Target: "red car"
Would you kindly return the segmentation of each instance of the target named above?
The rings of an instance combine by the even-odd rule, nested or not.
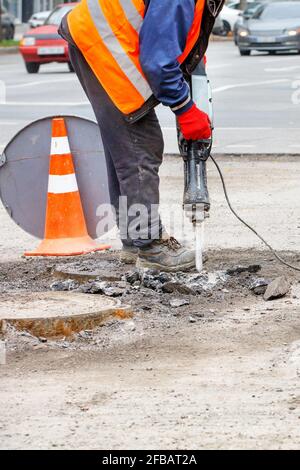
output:
[[[45,64],[53,62],[68,63],[70,71],[73,71],[69,58],[68,45],[65,40],[60,37],[58,33],[58,28],[64,15],[77,5],[78,2],[63,4],[58,5],[49,16],[44,25],[37,28],[31,29],[25,34],[20,44],[20,51],[24,59],[26,68],[29,74],[38,73],[41,64]]]

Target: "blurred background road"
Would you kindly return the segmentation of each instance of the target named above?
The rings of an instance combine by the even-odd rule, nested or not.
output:
[[[293,53],[274,56],[263,53],[255,53],[250,57],[241,57],[233,42],[211,42],[208,53],[208,73],[212,84],[215,110],[215,152],[228,154],[275,153],[300,154],[300,124],[299,120],[300,102],[300,70],[299,55]],[[0,78],[6,89],[6,100],[0,92],[0,151],[4,149],[10,138],[27,123],[47,115],[60,114],[74,114],[94,118],[93,113],[79,84],[75,75],[69,72],[66,64],[52,64],[42,66],[38,75],[27,75],[21,56],[13,54],[0,56]],[[177,148],[174,115],[166,108],[160,107],[158,112],[165,136],[166,153],[177,153]]]

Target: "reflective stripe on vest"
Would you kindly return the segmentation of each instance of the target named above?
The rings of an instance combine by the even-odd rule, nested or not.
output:
[[[144,0],[82,0],[80,4],[73,9],[68,16],[68,25],[73,39],[79,48],[101,84],[119,110],[125,114],[129,114],[139,109],[152,95],[151,89],[142,71],[139,58],[139,33],[142,25],[145,12]],[[188,56],[199,37],[205,0],[198,0],[195,7],[194,21],[189,33],[185,50],[178,59],[181,64]]]

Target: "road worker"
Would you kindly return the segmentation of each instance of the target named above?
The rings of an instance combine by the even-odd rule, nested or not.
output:
[[[224,0],[83,0],[61,21],[60,34],[68,41],[71,63],[92,106],[101,132],[106,159],[111,203],[115,210],[123,244],[122,259],[129,262],[137,260],[138,266],[170,271],[188,270],[195,266],[194,251],[183,246],[176,240],[165,233],[159,214],[159,169],[162,162],[164,146],[162,132],[154,108],[160,103],[171,108],[177,119],[181,132],[186,140],[208,139],[211,135],[209,116],[194,105],[188,83],[189,76],[203,58],[206,51],[209,37],[216,17],[223,6]],[[138,225],[134,227],[137,206],[144,215],[138,218]],[[126,227],[124,234],[124,219]]]

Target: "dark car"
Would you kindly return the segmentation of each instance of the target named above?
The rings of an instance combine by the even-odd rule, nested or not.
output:
[[[78,2],[72,2],[74,3],[61,4],[56,7],[45,22],[44,25],[30,30],[25,34],[20,44],[20,51],[23,57],[27,71],[31,74],[39,72],[40,65],[54,62],[63,63],[68,63],[71,73],[73,70],[72,66],[69,60],[69,50],[67,42],[58,34],[58,28],[63,16],[76,6]]]
[[[253,50],[260,51],[265,51],[270,53],[294,51],[300,52],[300,1],[290,1],[288,2],[277,2],[261,6],[251,19],[245,21],[239,29],[237,37],[237,45],[242,56],[249,56]]]
[[[1,10],[1,17],[2,33],[3,39],[9,40],[14,39],[15,31],[15,20],[14,16],[9,13],[8,12],[4,6],[0,6]]]

